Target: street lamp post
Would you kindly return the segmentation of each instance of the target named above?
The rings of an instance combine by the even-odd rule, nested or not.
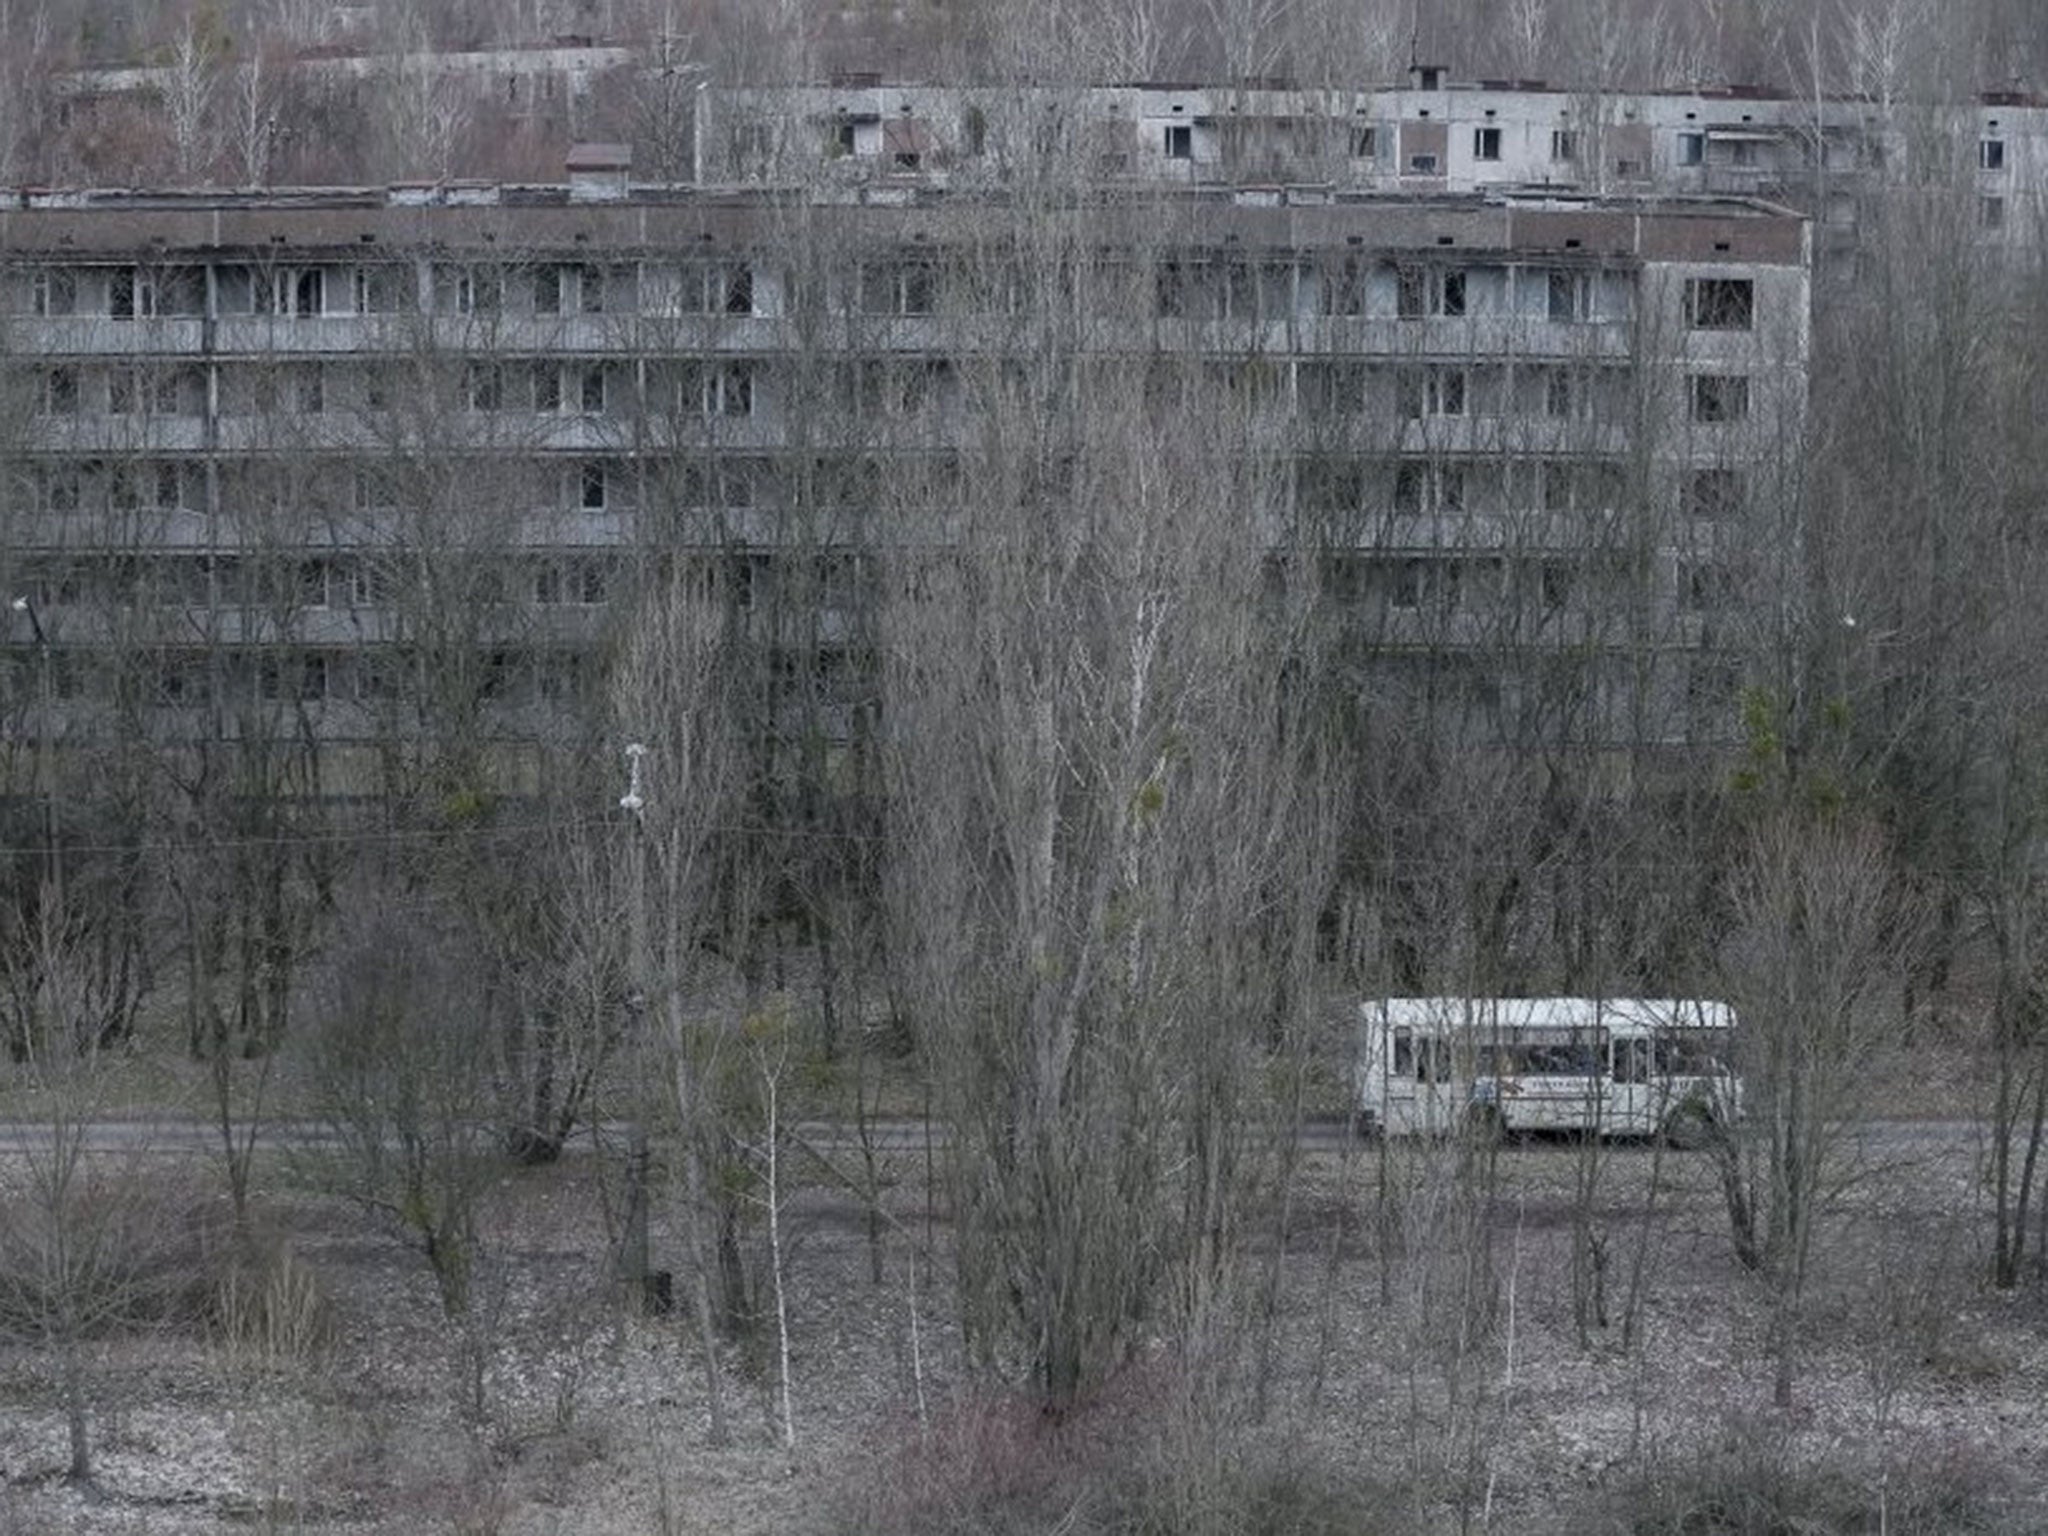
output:
[[[57,839],[56,792],[52,737],[55,727],[53,666],[49,638],[32,599],[24,593],[12,599],[12,610],[27,617],[37,653],[38,671],[38,705],[36,727],[36,770],[42,801],[44,870],[47,889],[62,905],[62,868]]]

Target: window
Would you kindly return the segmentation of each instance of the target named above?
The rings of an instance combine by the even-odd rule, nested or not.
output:
[[[140,411],[144,384],[138,372],[117,367],[109,376],[108,411],[114,415],[128,415]]]
[[[387,509],[395,505],[394,487],[386,476],[370,469],[358,469],[353,478],[353,502],[357,511],[373,511]]]
[[[586,364],[579,369],[578,408],[581,414],[592,415],[604,414],[607,402],[606,370],[602,364]]]
[[[530,378],[532,404],[535,411],[546,414],[560,411],[562,404],[561,375],[557,365],[547,361],[537,361],[531,365]]]
[[[305,363],[292,367],[290,375],[294,408],[300,413],[317,414],[324,412],[326,405],[324,366],[319,363]]]
[[[1378,135],[1375,125],[1353,124],[1349,131],[1349,158],[1356,160],[1375,160],[1378,154]]]
[[[1185,124],[1168,124],[1164,130],[1164,153],[1168,159],[1188,160],[1192,158],[1192,127]]]
[[[1397,377],[1397,395],[1401,416],[1411,420],[1426,417],[1454,417],[1466,414],[1467,381],[1465,372],[1457,367],[1405,371]]]
[[[121,511],[173,510],[182,504],[182,478],[177,464],[168,461],[146,462],[119,465],[112,478],[111,488],[113,504]]]
[[[1570,607],[1577,583],[1577,570],[1569,561],[1549,560],[1540,563],[1538,577],[1538,601],[1544,609],[1554,611]]]
[[[316,269],[285,269],[275,274],[275,312],[279,315],[296,318],[318,317],[325,313],[325,271]]]
[[[1642,178],[1643,169],[1641,160],[1626,157],[1622,157],[1615,160],[1615,175],[1620,180],[1633,180]]]
[[[1731,469],[1713,468],[1693,471],[1686,485],[1685,510],[1689,516],[1708,519],[1726,518],[1739,513],[1742,502],[1742,479],[1739,472]]]
[[[370,608],[383,606],[389,602],[391,585],[388,572],[382,564],[369,561],[359,561],[349,568],[348,601],[352,607]]]
[[[1397,465],[1393,490],[1394,509],[1398,515],[1417,515],[1432,511],[1458,511],[1464,509],[1464,468],[1456,465],[1433,465],[1415,461],[1405,461]]]
[[[108,282],[109,315],[116,319],[148,318],[156,314],[155,288],[149,275],[132,268],[117,268],[110,272]]]
[[[1464,271],[1437,268],[1405,267],[1398,270],[1397,281],[1397,312],[1400,318],[1461,317],[1466,314],[1466,285]]]
[[[1321,310],[1326,315],[1345,317],[1365,315],[1368,283],[1368,268],[1364,261],[1356,257],[1347,257],[1338,266],[1324,274],[1321,286]]]
[[[532,274],[534,313],[541,315],[559,315],[563,308],[563,271],[558,265],[543,265],[535,269]]]
[[[703,374],[702,411],[706,416],[724,416],[745,417],[753,414],[754,398],[753,368],[743,363],[733,363],[708,370]]]
[[[1589,274],[1570,271],[1551,271],[1547,279],[1547,319],[1556,322],[1577,322],[1589,319],[1592,312],[1592,283]]]
[[[714,267],[709,275],[707,306],[715,312],[736,316],[751,315],[754,311],[753,275],[749,265],[743,262],[723,264]]]
[[[1694,421],[1710,424],[1730,423],[1743,420],[1748,415],[1749,397],[1749,379],[1740,375],[1702,374],[1693,376],[1691,383],[1690,414]]]
[[[597,463],[588,463],[582,467],[579,477],[579,506],[586,510],[603,510],[608,504],[608,475],[604,465]]]
[[[466,315],[495,315],[502,309],[503,275],[496,269],[444,266],[436,272],[436,303],[442,311]]]
[[[262,697],[269,701],[317,702],[326,698],[328,691],[328,658],[321,654],[290,653],[265,657],[259,668],[259,687]]]
[[[362,314],[395,313],[400,309],[409,286],[410,272],[394,263],[358,267],[353,274],[353,295],[355,312]]]
[[[1570,419],[1577,415],[1587,393],[1583,386],[1583,381],[1566,367],[1548,367],[1543,370],[1544,412],[1549,418],[1557,420]]]
[[[1497,161],[1501,159],[1502,132],[1499,127],[1484,126],[1475,128],[1473,138],[1473,157],[1480,161]]]
[[[77,307],[77,286],[75,273],[66,269],[43,269],[34,273],[31,286],[31,305],[33,313],[40,317],[59,317],[75,314]]]
[[[533,600],[541,605],[601,605],[609,598],[610,572],[607,563],[597,558],[580,558],[542,564],[534,569]]]
[[[1748,330],[1752,328],[1754,308],[1753,283],[1748,279],[1718,278],[1688,279],[1684,291],[1687,324],[1694,329],[1723,330]]]
[[[1731,605],[1736,589],[1733,572],[1725,566],[1711,563],[1699,563],[1681,567],[1680,603],[1684,610],[1690,612],[1706,612],[1726,609]]]
[[[583,266],[575,276],[575,306],[587,315],[602,315],[606,309],[619,309],[626,306],[616,302],[624,293],[613,293],[622,290],[626,283],[616,269],[602,266]]]
[[[2005,166],[2005,146],[2002,140],[1994,138],[1981,139],[1978,146],[1978,164],[1981,169],[1987,171],[2002,171]]]
[[[498,365],[472,362],[467,367],[466,403],[469,410],[482,412],[493,412],[502,409],[504,392],[503,383],[503,371]]]
[[[1730,162],[1733,166],[1745,168],[1755,167],[1757,160],[1757,150],[1754,141],[1738,139],[1730,143]]]
[[[1705,159],[1705,134],[1694,132],[1683,132],[1678,135],[1678,162],[1680,166],[1690,167],[1703,165]]]
[[[1410,174],[1432,176],[1437,174],[1439,169],[1439,158],[1433,153],[1417,153],[1410,156],[1408,166]]]
[[[1577,137],[1575,131],[1568,129],[1553,129],[1551,136],[1551,158],[1553,162],[1568,162],[1575,161],[1577,157]]]
[[[1562,512],[1571,510],[1575,504],[1574,492],[1577,478],[1573,464],[1555,461],[1545,461],[1541,467],[1541,499],[1543,511]]]
[[[312,609],[326,609],[338,588],[332,563],[322,560],[311,560],[300,563],[296,571],[296,595],[300,607]]]
[[[930,263],[919,261],[874,263],[863,267],[861,275],[861,307],[864,313],[881,315],[924,316],[935,312],[937,296],[937,272]]]
[[[48,369],[41,375],[37,413],[48,416],[76,415],[79,409],[80,389],[79,375],[76,369],[67,366]]]

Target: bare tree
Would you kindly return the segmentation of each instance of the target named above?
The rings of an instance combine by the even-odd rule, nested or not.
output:
[[[1788,812],[1759,826],[1731,894],[1738,925],[1728,951],[1729,992],[1740,1012],[1740,1116],[1717,1126],[1713,1139],[1737,1260],[1764,1281],[1772,1313],[1768,1341],[1776,1403],[1790,1405],[1800,1342],[1801,1307],[1824,1222],[1856,1173],[1855,1123],[1869,1103],[1876,1064],[1901,1031],[1902,960],[1911,931],[1878,834],[1842,819],[1804,820]]]

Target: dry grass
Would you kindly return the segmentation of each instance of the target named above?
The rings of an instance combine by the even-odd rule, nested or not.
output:
[[[1451,1274],[1430,1259],[1428,1222],[1411,1223],[1407,1250],[1389,1250],[1376,1217],[1377,1152],[1317,1154],[1286,1234],[1262,1413],[1256,1328],[1199,1374],[1148,1351],[1104,1398],[1057,1426],[967,1373],[947,1298],[907,1244],[927,1231],[919,1169],[898,1166],[880,1287],[871,1283],[862,1209],[842,1192],[808,1188],[792,1206],[797,1452],[776,1446],[767,1382],[736,1347],[721,1362],[737,1435],[729,1448],[708,1445],[700,1363],[682,1323],[616,1315],[590,1158],[505,1175],[489,1198],[482,1325],[489,1350],[483,1422],[459,1411],[460,1352],[423,1266],[354,1214],[312,1193],[273,1196],[264,1209],[270,1239],[216,1285],[211,1327],[106,1339],[99,1354],[104,1503],[91,1511],[36,1471],[61,1465],[61,1422],[33,1351],[0,1360],[0,1464],[15,1481],[0,1497],[0,1530],[120,1529],[166,1536],[234,1529],[555,1533],[1067,1530],[1071,1532],[1548,1530],[1629,1533],[1872,1529],[1881,1503],[1888,1531],[2048,1528],[2033,1465],[2048,1436],[2048,1361],[2035,1303],[1997,1303],[1976,1290],[1968,1237],[1973,1174],[1965,1146],[1874,1181],[1837,1220],[1810,1311],[1795,1411],[1770,1413],[1757,1300],[1731,1265],[1705,1160],[1610,1148],[1595,1211],[1619,1280],[1642,1244],[1644,1301],[1628,1341],[1617,1317],[1581,1346],[1571,1315],[1572,1184],[1580,1148],[1540,1143],[1505,1151],[1483,1229],[1493,1320],[1480,1330],[1450,1327]],[[1432,1192],[1427,1149],[1405,1172],[1423,1214]],[[1253,1234],[1255,1259],[1275,1252],[1270,1228]],[[677,1263],[661,1230],[657,1262]]]

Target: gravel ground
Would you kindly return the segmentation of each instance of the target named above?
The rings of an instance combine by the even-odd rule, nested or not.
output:
[[[2048,1339],[2041,1303],[1984,1293],[1968,1151],[1952,1148],[1858,1186],[1831,1221],[1805,1317],[1793,1408],[1772,1408],[1764,1300],[1731,1264],[1707,1158],[1607,1150],[1592,1227],[1601,1234],[1608,1326],[1575,1327],[1572,1259],[1580,1147],[1548,1143],[1503,1152],[1492,1205],[1472,1211],[1450,1198],[1449,1153],[1394,1151],[1386,1170],[1415,1219],[1404,1248],[1377,1218],[1378,1153],[1318,1154],[1304,1179],[1277,1268],[1281,1299],[1264,1424],[1243,1433],[1378,1479],[1421,1509],[1420,1523],[1455,1527],[1461,1497],[1475,1526],[1504,1532],[1584,1530],[1588,1510],[1623,1506],[1646,1469],[1679,1468],[1735,1446],[1884,1472],[1962,1464],[2012,1530],[2048,1529]],[[857,1509],[917,1442],[919,1383],[930,1423],[957,1421],[968,1399],[948,1296],[919,1269],[914,1307],[908,1241],[892,1235],[876,1287],[860,1207],[827,1190],[802,1190],[788,1208],[796,1448],[779,1443],[771,1359],[729,1350],[721,1365],[733,1444],[711,1447],[702,1364],[680,1320],[621,1320],[609,1303],[600,1207],[587,1158],[505,1179],[492,1193],[480,1310],[489,1356],[482,1423],[459,1412],[461,1340],[443,1320],[424,1264],[366,1217],[306,1194],[265,1212],[329,1299],[334,1343],[310,1369],[265,1371],[217,1342],[168,1336],[102,1343],[90,1358],[100,1478],[90,1494],[63,1485],[64,1425],[47,1360],[21,1349],[0,1356],[0,1533],[289,1531],[514,1533],[801,1532],[858,1529]],[[906,1167],[891,1200],[905,1229],[924,1230],[923,1180]],[[1271,1229],[1251,1234],[1252,1279],[1264,1279],[1276,1247]],[[1641,1297],[1634,1328],[1622,1327],[1632,1283]],[[1483,1234],[1490,1266],[1463,1265]]]

